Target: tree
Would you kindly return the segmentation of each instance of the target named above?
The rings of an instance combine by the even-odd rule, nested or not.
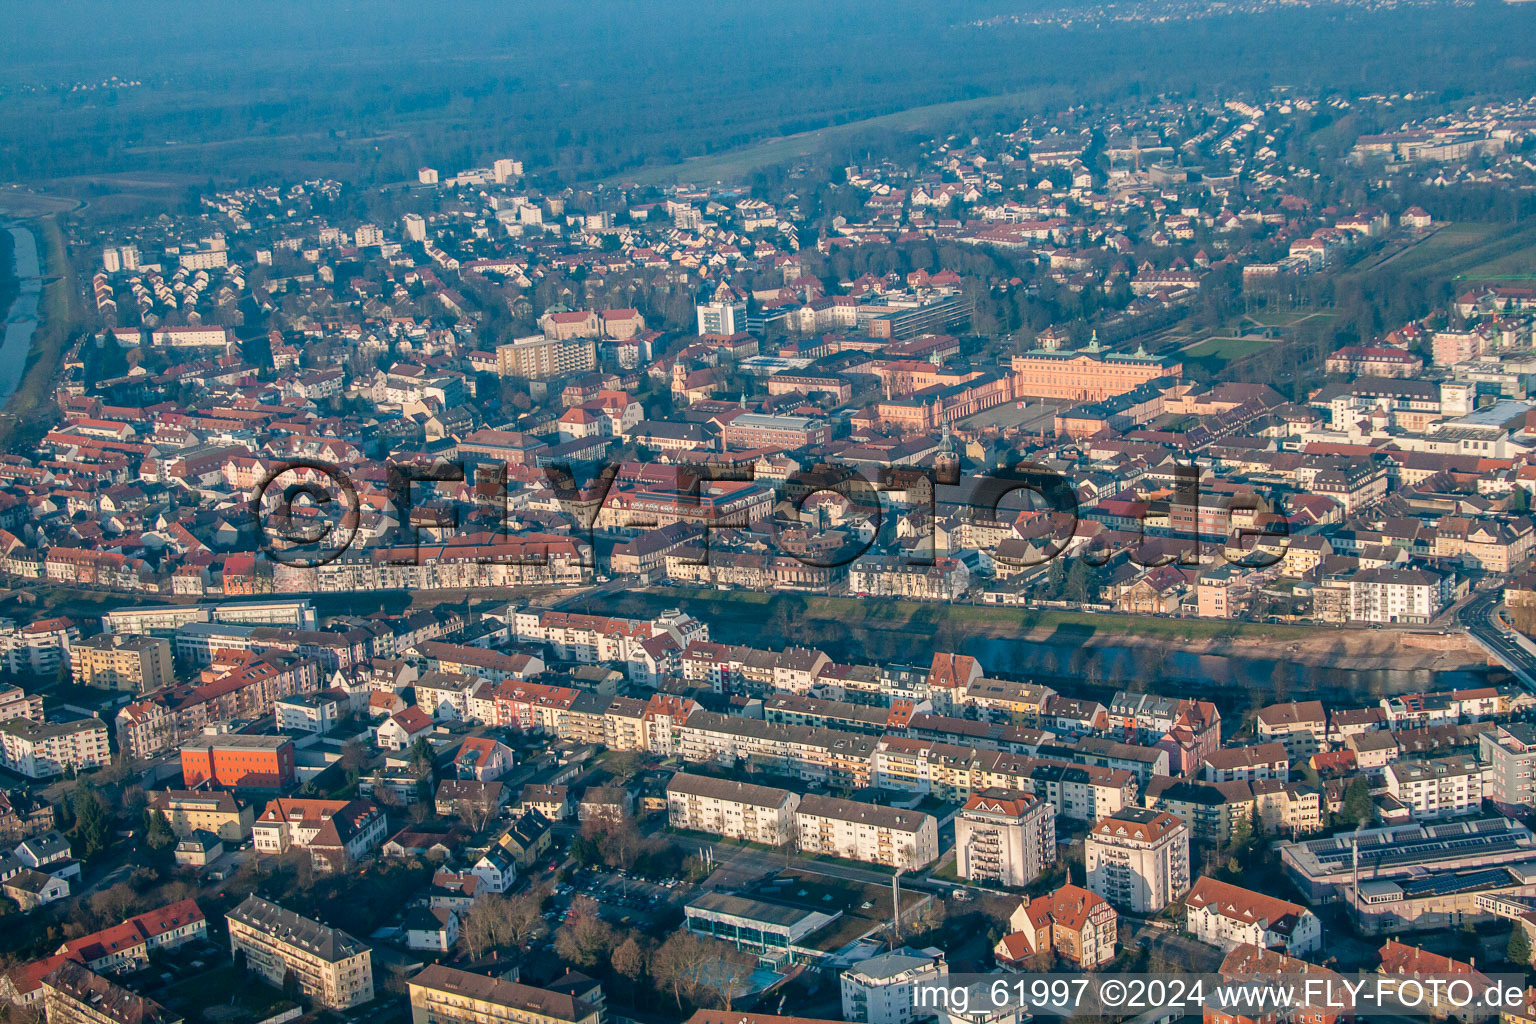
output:
[[[89,784],[83,782],[76,786],[70,801],[74,818],[73,837],[81,859],[90,860],[105,851],[110,844],[111,824],[107,808],[99,796]]]
[[[579,897],[571,903],[569,916],[557,931],[554,946],[556,953],[564,960],[582,967],[590,968],[607,959],[616,944],[616,937],[611,926],[599,916],[596,901],[586,897]]]
[[[637,940],[633,932],[614,949],[611,959],[611,963],[615,971],[622,976],[637,984],[645,975],[648,964],[647,951]]]
[[[477,833],[483,829],[496,811],[497,804],[488,789],[483,788],[478,794],[471,798],[461,801],[459,805],[459,811],[464,823]]]
[[[651,960],[652,976],[657,988],[670,989],[679,1008],[682,1009],[685,994],[692,1000],[698,989],[700,972],[707,955],[702,938],[689,931],[681,930],[671,934],[655,952]]]
[[[757,967],[756,959],[725,943],[716,942],[705,944],[711,947],[717,959],[708,967],[708,980],[724,1009],[730,1012],[734,998],[749,991],[751,978]]]
[[[583,838],[594,843],[603,861],[611,867],[628,869],[632,866],[644,843],[644,838],[632,815],[626,813],[617,817],[603,816],[589,818],[583,828]],[[572,852],[575,856],[574,843]]]
[[[1350,781],[1346,790],[1341,810],[1342,817],[1348,822],[1362,824],[1370,821],[1374,812],[1369,790],[1369,785],[1364,776],[1357,776]]]
[[[540,914],[548,891],[545,887],[527,891],[507,901],[503,914],[504,933],[508,942],[514,945],[521,945],[532,939],[537,932],[541,922]]]
[[[145,811],[145,846],[154,854],[162,854],[176,845],[177,838],[164,814],[157,810]]]
[[[1506,956],[1509,962],[1525,967],[1530,966],[1532,961],[1532,946],[1523,924],[1517,922],[1511,933],[1506,950]]]
[[[1066,601],[1077,603],[1087,603],[1092,596],[1093,587],[1086,562],[1081,558],[1073,558],[1067,572],[1064,587]]]

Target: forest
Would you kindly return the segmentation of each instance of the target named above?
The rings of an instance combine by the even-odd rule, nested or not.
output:
[[[939,5],[899,0],[873,6],[846,0],[799,6],[736,4],[727,12],[698,0],[663,0],[642,6],[612,0],[576,5],[561,2],[332,5],[276,0],[258,5],[191,7],[150,0],[108,5],[70,0],[13,9],[0,49],[0,179],[31,181],[126,174],[171,176],[189,186],[326,175],[361,183],[406,180],[422,164],[452,169],[514,154],[535,174],[568,183],[667,167],[688,157],[729,152],[757,141],[941,103],[1015,120],[1021,111],[1067,112],[1076,105],[1165,93],[1208,99],[1279,87],[1349,93],[1409,91],[1449,97],[1529,91],[1536,18],[1532,5],[1484,3],[1375,9],[1343,2],[1189,21],[1073,27],[975,23],[993,8],[978,0]],[[838,137],[856,158],[857,136]]]

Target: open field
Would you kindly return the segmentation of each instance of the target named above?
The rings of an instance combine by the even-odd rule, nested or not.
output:
[[[684,181],[698,183],[739,179],[760,168],[788,163],[826,151],[872,131],[915,131],[953,121],[964,115],[1014,108],[1024,108],[1039,98],[1031,93],[1012,93],[922,106],[809,131],[771,138],[726,152],[691,158],[678,163],[643,168],[611,176],[607,181],[657,184]]]
[[[1262,339],[1250,338],[1218,337],[1205,340],[1183,350],[1183,355],[1189,358],[1203,360],[1212,358],[1227,361],[1256,353],[1268,347],[1272,342]]]
[[[1536,272],[1536,225],[1517,225],[1512,227],[1481,223],[1447,223],[1429,236],[1408,246],[1393,256],[1355,272],[1362,275],[1382,273],[1439,279],[1471,280],[1481,277]]]

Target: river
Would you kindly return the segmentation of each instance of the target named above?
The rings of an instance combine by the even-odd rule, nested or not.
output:
[[[16,225],[7,227],[14,241],[14,261],[19,290],[6,316],[4,337],[0,344],[0,403],[8,401],[17,388],[25,371],[34,335],[39,325],[38,314],[42,288],[42,281],[36,235],[25,226]]]
[[[1173,695],[1182,694],[1216,699],[1226,710],[1251,704],[1290,699],[1321,699],[1327,704],[1347,707],[1372,703],[1384,696],[1452,688],[1483,686],[1509,676],[1500,670],[1477,667],[1455,670],[1371,668],[1313,664],[1277,658],[1200,654],[1153,646],[1139,647],[1108,645],[1088,647],[1066,641],[1043,642],[974,636],[963,643],[964,652],[977,657],[987,670],[1003,676],[1058,683],[1064,692],[1072,693],[1084,684],[1111,691],[1127,687]]]

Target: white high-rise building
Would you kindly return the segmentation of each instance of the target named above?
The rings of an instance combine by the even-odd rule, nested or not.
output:
[[[120,252],[117,247],[108,246],[103,249],[102,258],[103,269],[108,273],[116,273],[122,268]]]
[[[955,820],[957,871],[963,879],[1012,886],[1027,886],[1056,860],[1055,806],[1029,794],[1009,791],[990,791],[971,795]]]
[[[514,178],[521,176],[523,172],[523,166],[521,162],[508,158],[501,158],[494,161],[492,166],[493,176],[497,183],[505,183]]]
[[[1181,819],[1164,811],[1130,807],[1102,819],[1085,838],[1085,861],[1087,888],[1120,909],[1146,914],[1156,913],[1181,897],[1190,889],[1189,828]]]
[[[402,219],[404,234],[410,240],[418,242],[424,242],[426,238],[426,222],[420,215],[412,213],[406,213]]]
[[[915,1012],[914,988],[922,983],[942,983],[949,975],[944,953],[935,947],[919,951],[903,948],[857,962],[843,972],[840,978],[843,1020],[868,1024],[905,1024],[928,1015]]]
[[[746,303],[727,303],[713,302],[696,306],[697,326],[697,334],[730,335],[746,331]]]

